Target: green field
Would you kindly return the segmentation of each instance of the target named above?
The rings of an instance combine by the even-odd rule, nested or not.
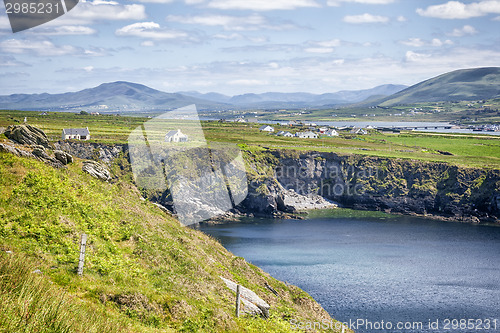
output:
[[[429,161],[446,162],[466,166],[474,166],[500,168],[500,137],[491,135],[442,134],[433,133],[403,132],[399,134],[383,134],[373,130],[367,135],[355,135],[348,133],[341,133],[340,137],[333,138],[323,137],[319,139],[309,139],[287,138],[261,133],[258,129],[262,124],[250,123],[231,123],[209,122],[205,121],[201,123],[207,141],[236,143],[245,148],[252,149],[278,149],[311,150],[344,154],[357,154],[373,156],[415,159]],[[99,116],[83,115],[71,113],[51,113],[47,116],[40,116],[38,112],[16,111],[0,111],[0,127],[22,123],[26,115],[28,123],[43,129],[52,141],[60,140],[62,128],[77,127],[89,127],[93,142],[125,144],[132,130],[150,119],[145,118],[104,115]],[[292,132],[300,131],[286,126],[273,125],[276,130],[288,130]],[[449,152],[453,155],[444,155]]]

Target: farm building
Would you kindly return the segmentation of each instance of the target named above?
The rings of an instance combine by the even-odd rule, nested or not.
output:
[[[90,133],[88,127],[86,128],[77,128],[63,129],[62,132],[62,140],[72,139],[81,140],[90,140]]]
[[[188,140],[188,136],[182,133],[180,129],[176,130],[173,130],[168,132],[165,136],[165,142],[187,142]]]
[[[305,132],[299,132],[295,134],[296,137],[301,138],[312,138],[317,139],[318,137],[318,135],[316,133],[309,131]]]
[[[339,136],[339,133],[334,129],[329,129],[327,130],[323,133],[323,134],[330,137]]]
[[[262,132],[268,132],[270,133],[275,131],[274,128],[268,125],[264,125],[259,128],[259,130]]]

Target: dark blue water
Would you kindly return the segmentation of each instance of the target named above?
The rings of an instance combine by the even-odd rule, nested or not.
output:
[[[219,239],[228,250],[260,267],[278,279],[297,285],[314,297],[333,317],[342,322],[360,324],[352,327],[358,332],[500,332],[500,228],[441,222],[411,217],[395,217],[390,219],[368,218],[328,218],[304,220],[254,220],[250,222],[200,227],[203,231]],[[398,329],[394,327],[400,322],[408,329]],[[385,329],[377,329],[382,321],[386,322]],[[429,329],[429,321],[434,325]],[[390,330],[387,323],[393,326]]]

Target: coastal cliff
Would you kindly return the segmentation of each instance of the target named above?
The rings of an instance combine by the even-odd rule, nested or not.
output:
[[[280,189],[290,190],[307,197],[318,195],[348,208],[367,210],[378,210],[402,214],[434,216],[443,219],[475,223],[486,222],[499,223],[500,209],[500,170],[492,169],[467,168],[448,164],[402,159],[393,159],[353,155],[348,156],[330,153],[270,150],[261,152],[246,154],[246,160],[249,166],[250,192],[242,206],[243,210],[267,214],[276,214],[281,210],[283,193]]]
[[[358,155],[340,155],[335,153],[270,149],[254,151],[243,150],[243,157],[246,164],[248,184],[248,197],[232,212],[260,216],[281,217],[302,210],[333,207],[336,203],[343,207],[364,210],[374,210],[413,215],[420,215],[453,221],[476,223],[500,223],[500,169],[469,168],[450,164],[404,159],[383,158]],[[78,157],[98,159],[107,163],[122,154],[126,157],[128,150],[126,146],[113,147],[99,144],[62,142],[56,144],[57,148],[68,152]],[[144,193],[147,197],[168,208],[172,208],[172,201],[168,191]]]

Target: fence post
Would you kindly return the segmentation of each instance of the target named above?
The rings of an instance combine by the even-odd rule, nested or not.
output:
[[[236,288],[236,317],[239,318],[240,312],[240,285],[238,284]]]
[[[83,233],[81,236],[80,249],[79,260],[77,273],[80,277],[81,276],[83,275],[84,261],[85,257],[85,253],[87,238],[87,234]]]

